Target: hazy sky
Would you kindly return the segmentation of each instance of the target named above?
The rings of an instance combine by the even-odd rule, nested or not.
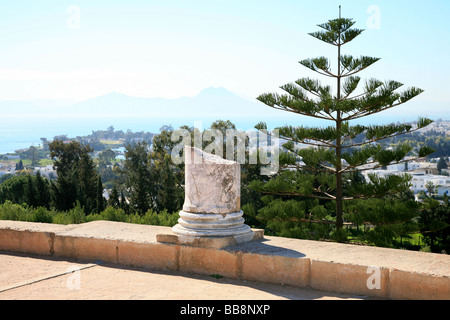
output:
[[[427,91],[417,99],[425,101],[450,101],[449,79],[450,69],[450,0],[415,1],[355,0],[322,0],[318,1],[288,0],[163,0],[130,0],[124,1],[74,0],[0,1],[0,100],[65,99],[83,100],[114,91],[134,96],[175,98],[183,96],[193,96],[206,87],[221,86],[250,99],[269,91],[276,91],[279,86],[305,76],[321,78],[298,64],[299,60],[323,55],[331,58],[336,55],[336,49],[306,34],[320,29],[316,25],[337,17],[339,4],[342,4],[342,16],[356,19],[356,27],[366,29],[363,34],[343,49],[343,53],[375,56],[383,59],[361,74],[362,78],[373,77],[401,81],[407,86],[418,86]]]

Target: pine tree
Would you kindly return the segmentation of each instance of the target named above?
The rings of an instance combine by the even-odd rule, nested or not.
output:
[[[151,185],[149,165],[148,145],[145,141],[132,145],[128,144],[125,148],[125,159],[122,171],[123,176],[125,180],[124,184],[128,195],[129,204],[130,210],[143,215],[151,208],[151,202],[153,190],[152,190]],[[125,201],[124,197],[121,198]]]
[[[18,171],[23,170],[24,168],[22,160],[20,160],[17,164],[16,162],[15,170]]]
[[[30,174],[26,175],[25,194],[26,203],[32,207],[37,207],[37,202],[36,195],[37,197],[36,189],[33,177]]]
[[[47,209],[50,208],[50,202],[51,196],[50,192],[49,181],[41,175],[39,169],[36,173],[35,177],[37,204],[37,206],[46,207]]]
[[[341,53],[342,47],[353,40],[362,33],[362,29],[352,28],[355,23],[352,19],[338,18],[319,25],[323,30],[311,33],[311,36],[335,47],[337,51],[335,70],[331,66],[331,60],[325,57],[306,59],[298,62],[303,66],[325,77],[336,80],[336,88],[333,93],[331,85],[323,85],[320,81],[309,78],[301,78],[294,82],[281,86],[285,94],[269,93],[261,95],[256,99],[273,108],[321,120],[333,124],[324,127],[286,126],[279,128],[280,137],[290,141],[283,146],[290,152],[279,156],[287,169],[265,184],[255,183],[252,187],[262,192],[283,197],[293,197],[297,199],[314,198],[314,201],[304,201],[302,206],[289,203],[290,209],[286,211],[286,204],[276,203],[265,207],[266,219],[272,218],[282,212],[286,220],[297,221],[314,221],[323,223],[331,208],[327,201],[333,201],[337,240],[341,237],[344,223],[344,201],[348,200],[376,198],[399,192],[408,187],[409,176],[389,176],[385,178],[369,175],[370,183],[348,183],[348,175],[365,170],[378,168],[395,163],[404,163],[413,152],[412,147],[407,144],[399,144],[392,150],[383,149],[378,141],[418,130],[431,123],[431,119],[419,118],[417,125],[403,124],[379,125],[349,125],[352,121],[388,110],[405,103],[423,92],[422,89],[412,87],[398,93],[403,84],[392,80],[383,82],[376,79],[367,79],[359,92],[357,91],[362,79],[356,75],[376,62],[380,59],[367,56],[355,57]],[[415,157],[424,157],[435,151],[425,146],[415,151]],[[310,148],[298,148],[299,144],[310,146]]]
[[[49,144],[50,155],[54,162],[53,166],[57,173],[58,178],[56,182],[52,184],[52,188],[56,210],[65,211],[72,209],[77,201],[84,209],[86,214],[91,213],[96,208],[97,186],[97,181],[98,175],[96,171],[96,167],[90,155],[93,151],[91,147],[74,141],[69,143],[65,143],[60,140],[55,140]]]
[[[440,158],[437,164],[437,169],[440,174],[442,171],[442,169],[448,169],[448,166],[444,158],[445,157],[440,157]]]
[[[182,186],[184,179],[184,166],[174,164],[171,160],[171,151],[174,147],[175,143],[171,138],[173,131],[173,127],[163,126],[160,134],[154,136],[153,140],[152,149],[149,155],[150,162],[149,165],[151,180],[151,185],[153,201],[152,209],[158,212],[165,210],[171,213],[181,210],[184,199],[184,189]],[[188,128],[184,127],[185,129],[190,131]]]
[[[111,206],[116,209],[120,208],[120,203],[119,194],[118,190],[116,186],[113,186],[113,187],[109,196],[108,203],[109,206]]]
[[[130,214],[130,207],[128,203],[125,195],[123,191],[121,192],[120,201],[120,209],[125,210],[123,211],[127,214]]]
[[[78,199],[80,203],[85,210],[86,214],[96,211],[97,207],[98,193],[98,176],[95,163],[88,152],[83,152],[80,156],[77,166],[78,190]]]

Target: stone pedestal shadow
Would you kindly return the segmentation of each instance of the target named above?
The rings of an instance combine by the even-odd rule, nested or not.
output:
[[[244,223],[243,213],[240,209],[240,164],[234,161],[226,160],[218,156],[206,153],[199,149],[187,146],[185,150],[185,201],[177,224],[172,228],[173,234],[157,234],[157,241],[161,242],[205,247],[222,248],[227,246],[263,238],[263,230],[252,229]]]

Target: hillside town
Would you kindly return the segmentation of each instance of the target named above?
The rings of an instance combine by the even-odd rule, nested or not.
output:
[[[445,194],[450,195],[450,169],[443,169],[439,170],[437,165],[440,159],[441,158],[433,158],[428,161],[426,160],[419,160],[398,164],[388,165],[385,169],[367,170],[362,172],[367,181],[369,173],[374,173],[381,177],[394,174],[398,175],[405,174],[412,176],[410,189],[415,193],[416,200],[420,200],[418,197],[419,193],[423,191],[427,194],[431,194],[439,196],[443,196]],[[449,158],[445,159],[446,163],[449,163]]]
[[[411,176],[411,185],[410,189],[415,193],[416,200],[420,201],[419,196],[421,192],[437,196],[450,195],[450,157],[445,157],[444,159],[447,168],[438,168],[439,158],[422,159],[409,161],[397,164],[393,164],[383,168],[373,169],[367,168],[361,172],[367,181],[369,181],[369,175],[374,173],[380,177],[384,177],[388,175],[398,175],[407,174]],[[38,171],[49,180],[56,179],[57,175],[52,164],[41,166],[24,166],[20,167],[20,155],[3,155],[4,160],[0,160],[0,181],[3,181],[2,176],[9,175],[15,175],[23,173],[28,173],[32,174]],[[116,159],[123,159],[123,153],[117,152]],[[95,152],[94,157],[98,156],[99,152]],[[108,196],[107,190],[104,196]]]

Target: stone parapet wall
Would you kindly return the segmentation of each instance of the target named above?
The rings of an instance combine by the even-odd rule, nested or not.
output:
[[[263,239],[234,245],[219,249],[157,242],[157,234],[170,234],[172,228],[105,221],[98,221],[77,225],[62,225],[9,221],[0,221],[0,250],[100,261],[111,262],[125,266],[133,266],[163,270],[176,270],[189,273],[204,274],[217,274],[229,278],[283,284],[329,291],[392,299],[450,299],[450,256],[446,255],[382,248],[284,238],[267,236]]]

